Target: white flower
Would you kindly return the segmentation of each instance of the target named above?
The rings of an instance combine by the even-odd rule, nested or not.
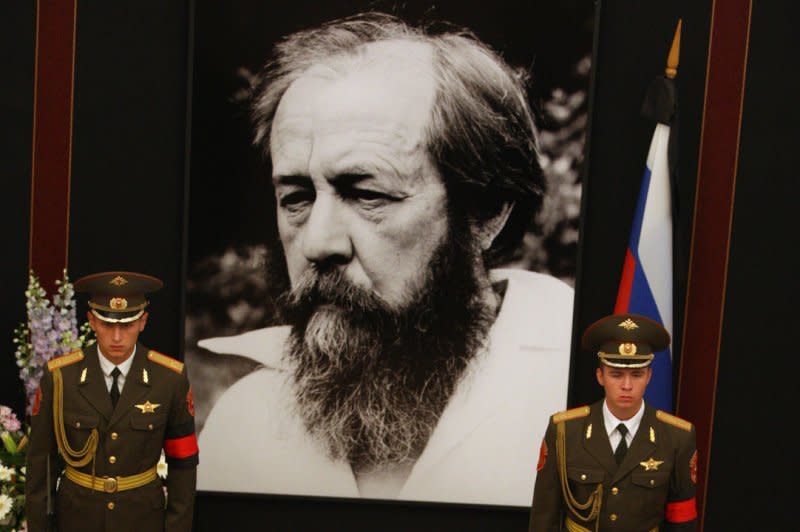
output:
[[[4,519],[11,510],[13,505],[13,501],[12,498],[4,494],[0,494],[0,519]]]
[[[157,465],[157,474],[163,479],[167,478],[168,470],[168,465],[165,460],[165,456],[163,452],[162,453],[160,459]]]
[[[14,473],[13,465],[11,468],[0,465],[0,481],[10,481]]]

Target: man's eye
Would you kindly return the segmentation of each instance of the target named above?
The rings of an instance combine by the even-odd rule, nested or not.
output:
[[[395,198],[387,194],[370,189],[358,188],[354,188],[352,189],[346,190],[341,193],[344,198],[350,200],[358,201],[370,206],[377,206],[397,200]]]
[[[280,196],[279,201],[280,207],[292,210],[300,208],[309,203],[313,202],[315,198],[313,192],[305,190],[299,190],[287,193]]]

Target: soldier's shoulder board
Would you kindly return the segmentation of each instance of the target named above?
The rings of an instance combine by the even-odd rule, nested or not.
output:
[[[59,368],[65,367],[83,360],[84,356],[83,352],[81,350],[77,350],[54,358],[47,362],[48,370],[51,372]]]
[[[173,358],[163,354],[156,351],[150,350],[148,353],[148,359],[153,362],[168,368],[180,374],[183,370],[184,364],[181,362]]]
[[[661,410],[657,410],[656,415],[657,419],[671,425],[686,431],[691,431],[692,425],[690,422]]]
[[[579,407],[560,412],[553,415],[553,422],[558,423],[569,420],[581,418],[587,416],[590,412],[590,406],[582,406]]]

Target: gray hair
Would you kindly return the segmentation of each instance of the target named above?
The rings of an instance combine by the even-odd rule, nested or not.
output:
[[[277,106],[286,90],[312,66],[330,59],[361,53],[368,44],[392,40],[403,40],[428,44],[432,49],[437,90],[426,134],[428,151],[444,181],[451,211],[480,223],[495,216],[507,202],[515,204],[507,222],[484,257],[487,264],[497,263],[514,251],[541,204],[545,184],[538,158],[536,130],[526,91],[527,75],[510,67],[498,54],[466,29],[434,33],[427,28],[413,27],[393,15],[372,12],[330,22],[316,28],[300,31],[287,36],[276,44],[273,56],[253,82],[251,115],[255,130],[254,143],[268,158],[271,126]]]

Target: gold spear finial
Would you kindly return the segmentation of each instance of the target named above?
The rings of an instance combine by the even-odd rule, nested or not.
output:
[[[681,23],[683,22],[679,18],[677,25],[672,44],[668,57],[665,72],[666,76],[671,79],[674,79],[677,74],[677,68],[679,63],[680,47]]]

